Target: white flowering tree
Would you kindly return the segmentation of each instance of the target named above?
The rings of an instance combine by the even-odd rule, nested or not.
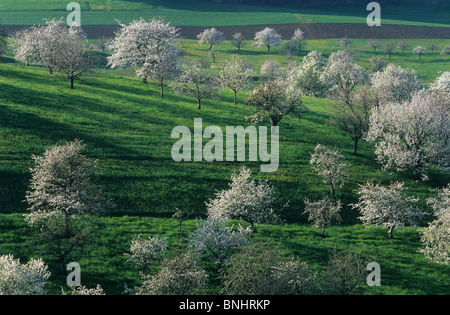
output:
[[[382,46],[380,42],[375,40],[371,40],[366,43],[366,47],[369,48],[374,49],[375,53],[377,50],[378,49],[382,47]]]
[[[242,90],[246,90],[250,88],[252,79],[253,71],[239,56],[233,55],[228,60],[224,62],[217,78],[218,82],[221,87],[231,89],[234,94],[234,106],[237,102],[237,93]]]
[[[267,47],[268,52],[270,52],[271,47],[280,46],[281,46],[282,42],[282,39],[280,34],[275,30],[267,27],[263,30],[255,33],[254,42],[253,44],[258,47]]]
[[[51,19],[46,21],[45,25],[34,26],[24,31],[18,33],[14,47],[14,54],[17,61],[24,63],[28,65],[33,64],[44,66],[49,69],[51,75],[55,70],[66,75],[70,80],[70,88],[74,89],[74,81],[79,78],[85,73],[93,67],[95,61],[92,54],[87,49],[85,35],[79,26],[74,25],[70,27],[65,27],[62,20]]]
[[[167,238],[158,238],[157,236],[153,237],[143,238],[139,234],[134,240],[133,238],[130,248],[130,253],[125,253],[127,260],[135,264],[139,269],[141,276],[145,274],[147,268],[151,262],[160,257],[165,253],[168,247]]]
[[[243,37],[241,32],[238,32],[234,34],[232,39],[231,42],[232,45],[237,48],[238,52],[240,52],[240,51],[245,44],[245,42],[244,37]]]
[[[47,292],[45,286],[50,276],[48,268],[42,260],[43,259],[32,259],[25,264],[21,264],[19,260],[12,255],[4,255],[0,257],[0,295],[45,295]]]
[[[295,258],[289,258],[284,256],[280,248],[259,243],[253,243],[243,249],[228,259],[225,263],[226,268],[222,276],[224,286],[223,290],[225,294],[238,295],[291,295],[312,294],[316,288],[315,282],[316,276],[308,265]]]
[[[388,54],[389,58],[389,60],[390,60],[393,53],[396,48],[397,48],[396,43],[391,41],[392,42],[387,42],[384,47],[384,51]]]
[[[272,59],[268,59],[262,64],[260,69],[260,73],[266,76],[274,78],[278,78],[282,76],[283,72],[283,71],[280,65],[276,60]]]
[[[166,258],[161,264],[161,268],[156,274],[147,276],[141,286],[137,287],[135,293],[138,295],[194,295],[203,293],[207,285],[208,275],[199,263],[196,257],[189,253],[178,253],[172,258]]]
[[[84,147],[81,141],[77,140],[62,145],[58,145],[46,150],[42,156],[32,156],[35,164],[31,169],[30,190],[26,192],[26,200],[29,206],[29,212],[23,216],[28,225],[38,230],[37,239],[45,244],[49,253],[53,255],[61,265],[61,272],[65,273],[66,269],[65,262],[71,253],[85,245],[90,239],[90,232],[94,223],[93,218],[102,214],[112,203],[104,197],[100,188],[93,183],[93,177],[97,169],[97,162],[81,153]]]
[[[322,55],[322,54],[316,51],[311,51],[303,58],[301,63],[296,67],[295,67],[288,73],[289,91],[299,90],[302,95],[314,97],[325,97],[327,90],[327,85],[322,81],[321,76],[322,73],[326,64],[326,59]]]
[[[391,102],[402,102],[411,99],[412,94],[420,89],[422,84],[415,71],[411,69],[405,69],[400,66],[389,64],[385,69],[374,74],[371,80],[372,87],[375,92],[380,103],[383,104]]]
[[[401,50],[402,52],[403,54],[407,48],[408,49],[410,45],[408,41],[404,40],[400,40],[402,41],[398,42],[396,48]]]
[[[371,115],[369,129],[366,140],[376,142],[375,153],[380,164],[387,170],[405,171],[410,169],[414,170],[415,180],[426,179],[427,175],[426,168],[433,166],[448,169],[450,162],[450,132],[449,99],[445,93],[427,93],[423,92],[414,94],[411,100],[400,103],[389,103],[375,109]]]
[[[395,182],[388,187],[370,182],[360,186],[357,192],[359,199],[357,203],[351,204],[352,208],[359,211],[361,215],[359,218],[365,225],[383,226],[388,228],[388,237],[392,239],[394,229],[399,226],[412,225],[418,225],[418,219],[424,215],[417,209],[417,203],[418,199],[413,197],[407,196],[404,192],[405,188],[403,183]]]
[[[321,76],[322,81],[328,83],[330,87],[330,90],[337,99],[349,104],[353,103],[353,92],[357,86],[362,84],[368,79],[363,68],[357,64],[352,54],[346,50],[341,50],[331,54]]]
[[[448,265],[450,262],[450,184],[438,191],[437,197],[429,198],[427,201],[433,210],[435,218],[428,226],[421,231],[421,241],[425,247],[420,250],[426,258],[433,262]]]
[[[239,174],[235,173],[231,174],[231,182],[228,189],[225,189],[216,193],[216,197],[206,204],[209,216],[213,217],[218,216],[246,221],[251,224],[251,231],[254,227],[254,223],[262,223],[276,221],[280,219],[274,208],[275,199],[273,186],[266,180],[257,180],[251,179],[251,170],[245,167],[241,167]]]
[[[372,65],[372,71],[378,72],[383,70],[383,69],[387,64],[387,60],[381,57],[378,57],[372,56],[370,60],[369,61]]]
[[[252,231],[248,228],[244,229],[240,224],[236,230],[233,225],[228,225],[229,222],[227,218],[222,216],[210,216],[205,220],[200,219],[197,223],[197,229],[189,234],[188,243],[188,247],[200,253],[208,253],[212,255],[216,263],[221,267],[224,261],[243,246],[248,245],[248,237]]]
[[[300,29],[296,29],[291,39],[290,38],[289,46],[298,52],[299,56],[307,44],[304,32]]]
[[[220,45],[224,40],[225,42],[225,37],[223,33],[215,28],[209,28],[211,29],[206,29],[201,33],[197,35],[200,44],[209,44],[209,50],[211,50],[214,45]]]
[[[136,74],[146,82],[148,78],[156,79],[161,89],[161,97],[164,98],[164,92],[165,80],[177,73],[179,60],[180,51],[176,48],[179,40],[178,29],[160,19],[154,19],[147,21],[142,18],[141,19],[132,21],[129,25],[120,24],[121,28],[117,33],[115,39],[109,44],[109,49],[112,50],[112,55],[108,58],[108,65],[114,68],[131,67],[136,68]]]
[[[294,91],[288,92],[288,86],[285,81],[277,80],[268,80],[259,85],[251,91],[249,96],[246,101],[247,105],[249,105],[252,112],[251,116],[246,117],[247,120],[253,123],[259,123],[265,120],[270,120],[273,126],[278,126],[283,117],[290,116],[301,118],[308,109],[306,108],[298,91]]]
[[[326,197],[318,201],[313,202],[306,199],[305,204],[304,214],[308,214],[308,219],[313,225],[313,226],[322,230],[321,236],[324,238],[326,229],[333,223],[338,223],[341,221],[340,212],[342,208],[340,200],[334,201],[329,197],[327,195]]]
[[[197,102],[197,107],[200,111],[201,108],[202,100],[207,99],[214,99],[217,93],[216,88],[216,79],[204,69],[199,65],[195,63],[185,64],[183,68],[182,73],[177,79],[177,80],[170,85],[176,95],[190,96],[195,98]]]
[[[345,161],[345,157],[336,150],[333,150],[321,144],[318,144],[311,155],[310,163],[315,171],[324,178],[324,183],[329,184],[330,188],[330,192],[333,197],[335,194],[335,188],[344,184],[348,176],[348,169],[349,165]]]
[[[86,48],[86,39],[84,34],[80,28],[75,25],[66,30],[63,34],[59,34],[64,38],[60,41],[60,45],[57,53],[54,58],[54,65],[58,72],[62,73],[68,77],[70,81],[70,88],[74,90],[74,84],[75,80],[79,79],[87,72],[94,67],[95,61],[94,55]]]
[[[28,65],[34,64],[43,66],[49,69],[50,74],[52,74],[55,67],[55,58],[60,52],[60,43],[65,41],[64,36],[66,33],[64,26],[62,25],[63,20],[51,19],[53,20],[45,20],[45,25],[33,26],[16,34],[14,46],[14,53],[16,61],[24,63]]]
[[[440,76],[436,78],[434,82],[430,85],[429,90],[436,92],[445,92],[450,94],[450,71],[444,71]]]
[[[62,295],[84,296],[87,295],[106,295],[103,289],[100,285],[98,285],[94,288],[88,288],[85,286],[73,286],[69,292],[65,292],[63,288],[62,290]]]
[[[441,49],[440,55],[444,56],[445,55],[450,55],[450,45],[445,46],[442,50]]]
[[[352,102],[347,104],[343,102],[332,103],[333,110],[331,114],[332,117],[331,122],[341,130],[342,132],[353,140],[353,155],[357,155],[359,141],[363,139],[368,130],[370,115],[373,105],[378,102],[376,95],[371,86],[367,84],[360,86],[352,97]]]
[[[426,49],[420,46],[417,46],[417,47],[413,49],[413,54],[417,56],[419,56],[419,60],[421,60],[422,55],[424,55],[426,51]]]

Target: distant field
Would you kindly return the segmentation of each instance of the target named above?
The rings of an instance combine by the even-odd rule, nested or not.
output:
[[[223,4],[185,0],[161,1],[161,5],[155,8],[150,1],[140,0],[96,0],[86,1],[79,1],[82,11],[82,25],[116,25],[118,20],[127,23],[134,19],[142,17],[147,18],[159,16],[177,26],[224,26],[276,24],[315,23],[365,23],[368,12],[365,5],[353,5],[328,7],[320,6],[294,7],[278,7]],[[2,0],[0,4],[0,18],[5,25],[29,25],[42,23],[44,18],[58,18],[69,14],[65,11],[68,1],[64,0],[19,1],[11,0]],[[411,0],[400,6],[382,6],[382,23],[387,24],[442,26],[450,26],[450,9],[436,11],[427,6],[427,0]]]

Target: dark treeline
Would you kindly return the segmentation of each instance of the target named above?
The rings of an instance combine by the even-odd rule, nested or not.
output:
[[[217,3],[232,3],[236,4],[267,5],[281,5],[285,6],[308,5],[331,5],[354,4],[366,4],[372,1],[370,0],[197,0],[200,1],[205,1]],[[381,4],[399,5],[402,4],[402,0],[378,0],[377,2]]]

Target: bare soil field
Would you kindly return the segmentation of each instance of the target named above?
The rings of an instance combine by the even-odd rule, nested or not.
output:
[[[259,31],[266,27],[271,27],[278,31],[282,37],[286,39],[291,37],[295,29],[299,28],[304,31],[307,39],[316,39],[339,38],[347,37],[350,38],[393,39],[450,39],[450,27],[437,27],[387,24],[379,26],[370,27],[366,24],[348,23],[321,23],[319,24],[309,23],[307,24],[258,25],[246,26],[235,26],[215,27],[219,30],[222,31],[227,39],[230,39],[234,33],[240,32],[246,40],[250,40],[254,38],[255,32]],[[113,37],[119,27],[114,25],[87,25],[82,27],[89,39],[96,39],[104,37],[109,38]],[[185,26],[180,28],[181,37],[187,39],[196,39],[196,35],[203,31],[204,27],[193,27]],[[8,32],[12,34],[29,26],[7,26]]]

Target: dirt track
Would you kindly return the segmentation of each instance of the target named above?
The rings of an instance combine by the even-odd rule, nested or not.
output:
[[[230,39],[234,33],[241,32],[244,38],[248,40],[253,39],[255,32],[262,30],[265,27],[270,27],[276,29],[282,36],[282,38],[290,38],[295,29],[299,28],[304,31],[307,39],[341,38],[346,37],[350,38],[405,39],[450,39],[450,27],[436,27],[422,26],[400,25],[383,25],[379,27],[370,27],[366,24],[344,23],[326,23],[322,24],[295,24],[273,25],[241,26],[215,27],[224,33],[226,38]],[[95,39],[103,37],[113,37],[119,26],[108,26],[100,25],[98,26],[91,25],[82,27],[87,34],[89,39]],[[187,39],[196,39],[196,35],[200,33],[205,27],[179,27],[180,31],[181,37]],[[7,26],[9,33],[12,34],[21,29],[26,28],[26,26]]]

